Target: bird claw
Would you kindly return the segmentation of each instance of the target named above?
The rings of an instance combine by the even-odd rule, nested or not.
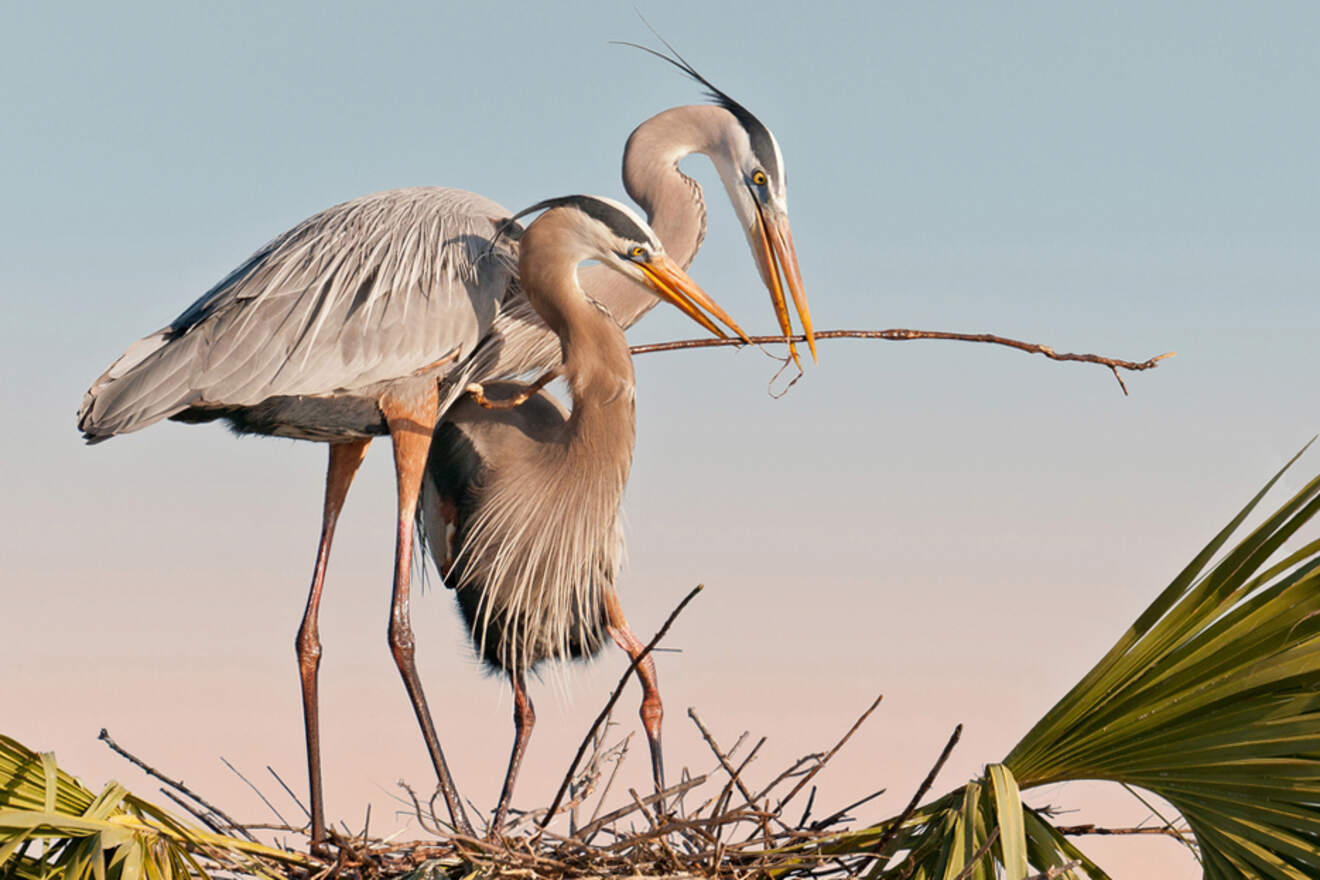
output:
[[[548,371],[535,381],[507,399],[499,400],[492,400],[486,397],[484,391],[484,386],[478,382],[469,382],[465,388],[466,392],[472,394],[475,402],[487,409],[511,409],[521,405],[539,392],[559,375],[559,368]]]
[[[485,395],[483,383],[475,382],[469,382],[465,388],[465,392],[472,395],[476,403],[487,409],[493,409],[500,408],[499,403],[488,399]]]

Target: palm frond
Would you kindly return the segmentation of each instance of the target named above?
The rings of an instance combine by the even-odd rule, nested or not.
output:
[[[1250,876],[1289,878],[1315,877],[1320,868],[1320,540],[1312,540],[1271,565],[1270,561],[1320,509],[1320,478],[1313,480],[1227,552],[1222,550],[1280,476],[1281,470],[1174,580],[1091,672],[1044,717],[1004,759],[1024,788],[1066,779],[1102,779],[1146,789],[1171,802],[1194,833],[1207,878]]]
[[[1271,561],[1320,510],[1320,476],[1310,482],[1232,547],[1225,549],[1295,457],[1190,562],[1089,673],[1032,728],[1001,764],[988,766],[983,776],[907,816],[813,843],[818,852],[873,853],[872,879],[906,877],[936,880],[1039,876],[1100,880],[1108,876],[1059,832],[1044,815],[1021,804],[1017,791],[1068,780],[1108,780],[1152,792],[1172,803],[1189,825],[1206,879],[1320,877],[1320,538]]]
[[[171,878],[208,877],[207,864],[254,876],[278,877],[261,863],[262,858],[287,864],[307,864],[306,857],[247,841],[208,832],[177,819],[164,810],[129,793],[121,784],[111,782],[97,795],[59,767],[50,753],[37,754],[6,735],[0,735],[0,876],[22,880],[167,880]]]

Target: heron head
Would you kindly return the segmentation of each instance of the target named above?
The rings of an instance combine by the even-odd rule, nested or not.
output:
[[[784,162],[777,140],[767,127],[743,106],[700,74],[665,41],[666,54],[632,43],[625,44],[649,53],[676,67],[705,88],[711,101],[729,113],[718,142],[707,152],[715,166],[743,227],[763,282],[769,290],[779,326],[786,337],[794,335],[786,301],[785,287],[791,295],[814,361],[817,355],[813,328],[789,223]],[[794,346],[789,343],[793,359],[798,360]]]
[[[715,335],[725,337],[725,333],[707,316],[706,311],[726,325],[746,342],[748,337],[726,312],[690,278],[664,250],[663,246],[650,226],[627,206],[608,198],[582,195],[571,195],[543,201],[519,213],[512,220],[540,209],[546,212],[529,226],[526,234],[531,236],[534,226],[554,215],[565,231],[559,245],[571,248],[571,256],[578,261],[596,260],[642,285],[659,298],[672,304]]]
[[[784,288],[791,294],[813,358],[816,354],[814,332],[789,223],[785,170],[781,151],[775,137],[756,117],[732,100],[721,102],[732,118],[720,149],[713,152],[711,157],[742,225],[762,279],[770,294],[780,328],[785,336],[793,335]]]

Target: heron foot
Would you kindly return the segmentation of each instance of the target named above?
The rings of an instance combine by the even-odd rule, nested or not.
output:
[[[484,387],[481,383],[473,382],[466,386],[465,391],[473,396],[476,403],[485,408],[495,410],[511,409],[517,407],[528,399],[532,392],[526,390],[506,399],[493,400],[486,397]]]
[[[476,403],[485,408],[495,410],[500,410],[516,408],[530,398],[535,391],[530,387],[506,399],[493,400],[486,397],[484,387],[481,383],[473,382],[467,385],[465,390],[472,395]]]
[[[546,372],[534,382],[526,386],[520,391],[507,399],[497,400],[492,400],[486,397],[483,384],[479,382],[470,382],[465,387],[466,392],[472,394],[475,401],[484,408],[491,409],[510,409],[519,406],[541,391],[545,386],[559,376],[559,369],[555,368]]]

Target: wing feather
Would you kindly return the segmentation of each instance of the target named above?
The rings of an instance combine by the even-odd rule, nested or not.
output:
[[[132,345],[89,389],[79,414],[79,426],[91,441],[138,429],[192,406],[249,406],[276,395],[322,395],[368,388],[406,376],[456,351],[466,357],[488,331],[510,289],[517,261],[507,238],[491,249],[496,223],[510,213],[493,201],[461,190],[427,187],[382,192],[341,204],[313,216],[260,249],[165,328]]]

